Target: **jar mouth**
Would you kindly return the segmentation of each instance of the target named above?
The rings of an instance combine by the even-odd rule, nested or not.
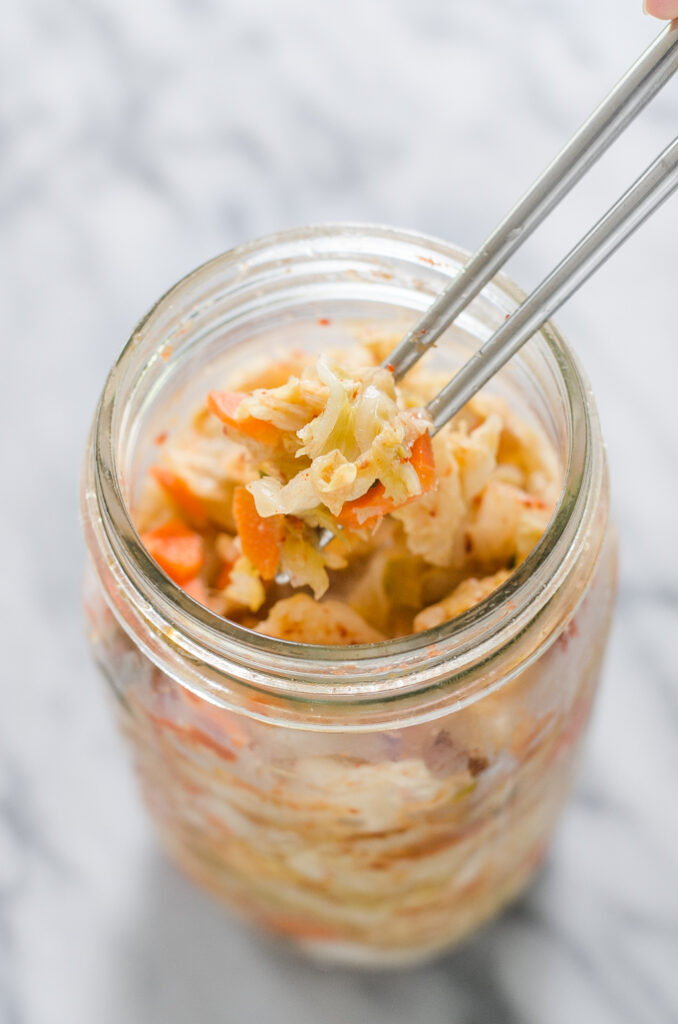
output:
[[[190,272],[161,297],[136,327],[109,375],[98,407],[93,430],[93,498],[108,546],[122,572],[119,585],[129,590],[127,597],[152,629],[192,661],[237,677],[241,669],[248,684],[283,688],[289,693],[306,697],[320,685],[324,696],[382,690],[391,692],[438,684],[441,678],[435,669],[444,665],[446,678],[453,674],[460,680],[512,643],[552,600],[572,570],[585,514],[592,501],[592,445],[597,433],[597,421],[590,390],[573,353],[557,329],[548,322],[529,344],[538,345],[560,387],[569,434],[563,488],[555,513],[537,545],[503,585],[469,611],[432,629],[370,644],[342,647],[306,644],[272,638],[233,623],[193,600],[162,572],[141,543],[124,498],[116,439],[128,413],[126,405],[130,381],[145,371],[135,365],[151,332],[171,322],[172,314],[203,281],[222,274],[233,292],[264,265],[282,271],[304,252],[328,261],[351,254],[386,262],[395,252],[414,261],[436,262],[447,277],[469,257],[467,253],[432,236],[378,225],[352,223],[311,226],[278,233],[229,250]],[[517,305],[525,294],[504,275],[499,275],[481,292]],[[152,353],[146,352],[146,367],[156,358],[170,331]],[[201,302],[214,302],[214,292],[203,288]],[[364,680],[368,662],[370,679]]]

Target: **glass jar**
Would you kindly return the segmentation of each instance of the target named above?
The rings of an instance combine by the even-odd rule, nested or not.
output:
[[[278,641],[224,620],[193,600],[164,575],[142,546],[129,513],[136,485],[147,468],[152,438],[159,429],[171,429],[228,371],[292,344],[317,349],[345,344],[358,326],[399,335],[459,270],[466,255],[437,240],[387,228],[347,225],[299,229],[242,246],[207,263],[174,286],[137,327],[106,382],[90,438],[85,464],[82,512],[89,558],[85,594],[90,643],[113,693],[119,721],[131,745],[145,801],[166,849],[180,866],[246,919],[320,956],[344,962],[395,964],[423,958],[458,941],[517,895],[537,870],[570,786],[576,757],[591,709],[608,630],[614,590],[615,547],[608,525],[608,489],[604,451],[592,395],[572,353],[555,328],[548,324],[492,382],[490,387],[545,430],[561,463],[564,486],[557,509],[540,543],[502,586],[474,609],[432,630],[370,645],[327,647]],[[501,276],[484,290],[437,346],[433,359],[450,373],[521,302],[522,294]]]

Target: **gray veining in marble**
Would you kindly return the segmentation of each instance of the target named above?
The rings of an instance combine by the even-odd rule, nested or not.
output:
[[[5,1024],[211,1024],[217,1022],[364,1024],[669,1024],[678,1018],[678,557],[676,543],[678,484],[677,347],[678,199],[642,231],[563,312],[559,322],[576,344],[596,390],[609,449],[617,520],[622,540],[621,589],[614,635],[581,776],[542,877],[521,902],[457,953],[431,966],[388,976],[316,969],[238,928],[162,860],[141,810],[131,773],[82,638],[78,598],[82,558],[76,500],[80,457],[91,412],[106,371],[138,317],[183,272],[233,244],[285,226],[334,219],[373,220],[416,228],[474,246],[658,29],[633,0],[467,0],[344,0],[340,5],[298,0],[10,0],[2,9],[0,40],[1,459],[2,471],[0,589],[3,650],[0,716],[0,1023]],[[675,81],[513,263],[511,275],[528,286],[537,278],[675,133],[678,86]]]

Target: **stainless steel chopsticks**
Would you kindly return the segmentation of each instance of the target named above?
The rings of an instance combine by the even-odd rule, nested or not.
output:
[[[515,353],[546,321],[669,196],[678,186],[678,138],[676,138],[544,280],[465,364],[455,376],[426,407],[433,421],[433,433],[440,429]]]
[[[556,158],[470,259],[456,278],[438,297],[424,315],[396,347],[384,362],[393,369],[396,380],[401,379],[554,208],[678,69],[678,18],[666,27],[602,102]],[[588,262],[589,272],[559,301],[558,306],[601,264]],[[603,260],[638,225],[638,220],[627,232],[615,236],[618,241],[607,250]],[[631,202],[631,196],[628,192],[620,203]],[[587,261],[592,255],[587,248]],[[515,313],[510,322],[515,326]],[[603,227],[602,220],[595,230]],[[554,273],[561,271],[565,262]],[[535,324],[533,331],[542,325]]]
[[[383,362],[400,380],[553,209],[678,69],[678,18],[668,26],[636,62],[555,159],[393,351]],[[436,434],[553,314],[678,187],[678,141],[677,137],[557,266],[463,366],[427,407]],[[324,548],[335,534],[327,528],[320,533],[318,548]],[[278,576],[279,582],[287,582],[287,576]]]

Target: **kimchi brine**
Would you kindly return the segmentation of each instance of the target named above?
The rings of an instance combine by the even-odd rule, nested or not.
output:
[[[542,861],[569,788],[598,680],[614,593],[615,555],[607,517],[608,495],[604,453],[591,393],[568,346],[552,326],[545,327],[495,380],[434,437],[425,405],[465,358],[520,302],[520,293],[502,278],[489,285],[422,363],[396,384],[387,354],[415,317],[459,270],[465,256],[436,241],[398,231],[351,226],[303,229],[241,247],[201,267],[166,294],[136,330],[106,382],[86,455],[82,516],[90,556],[85,589],[89,634],[132,751],[145,803],[172,858],[241,917],[322,957],[346,962],[395,964],[423,958],[458,941],[521,892]]]

